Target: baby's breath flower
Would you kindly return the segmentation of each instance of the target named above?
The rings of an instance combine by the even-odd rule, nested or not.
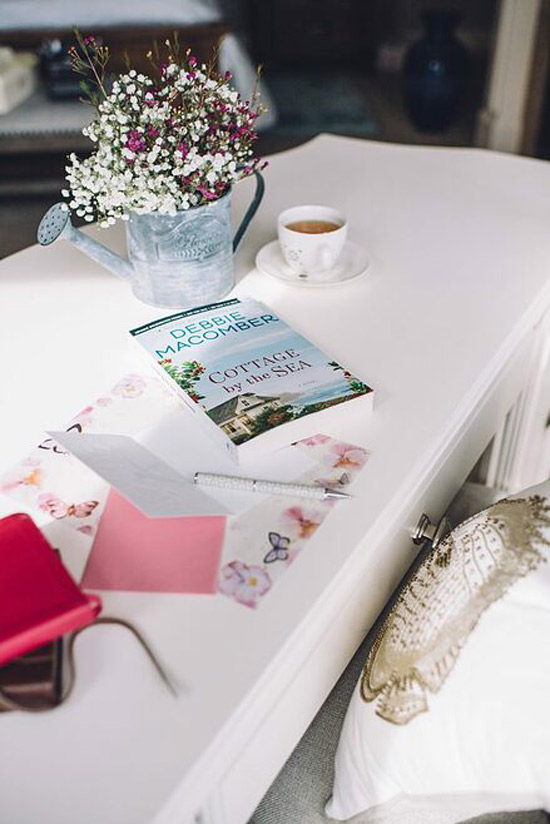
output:
[[[66,168],[68,187],[61,192],[69,201],[68,207],[89,222],[97,218],[102,226],[112,225],[117,219],[128,220],[131,212],[169,214],[207,203],[224,195],[237,180],[253,173],[259,166],[259,159],[254,158],[255,122],[261,110],[244,103],[229,85],[230,77],[217,75],[207,66],[197,64],[196,58],[189,54],[178,64],[171,58],[161,71],[157,81],[132,69],[117,78],[97,108],[97,118],[83,131],[95,145],[93,153],[83,161],[71,153]]]

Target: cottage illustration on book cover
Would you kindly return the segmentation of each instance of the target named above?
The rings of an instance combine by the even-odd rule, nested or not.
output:
[[[352,399],[372,394],[372,389],[290,327],[271,310],[257,301],[232,299],[221,303],[172,315],[131,331],[132,335],[150,354],[164,373],[187,399],[200,406],[209,419],[236,447],[273,428]]]

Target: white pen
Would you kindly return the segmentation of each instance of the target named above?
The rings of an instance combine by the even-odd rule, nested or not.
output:
[[[211,486],[247,492],[255,492],[276,495],[295,496],[319,500],[331,500],[349,499],[351,496],[343,491],[314,485],[243,478],[231,476],[197,472],[194,476],[194,483],[201,486]]]

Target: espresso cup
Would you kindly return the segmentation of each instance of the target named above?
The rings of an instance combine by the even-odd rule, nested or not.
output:
[[[283,256],[288,266],[298,279],[314,282],[330,282],[331,274],[343,250],[347,236],[347,222],[344,216],[336,210],[329,207],[314,205],[307,205],[288,208],[280,214],[278,220],[278,236]]]

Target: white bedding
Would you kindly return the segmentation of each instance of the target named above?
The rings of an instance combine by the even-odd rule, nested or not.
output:
[[[437,582],[431,590],[426,575],[415,578],[408,590],[415,593],[393,620],[393,639],[387,629],[380,643],[375,642],[367,676],[367,691],[383,678],[396,684],[390,693],[376,692],[378,697],[366,704],[357,685],[349,706],[336,755],[334,794],[326,809],[330,817],[365,824],[452,824],[485,812],[550,808],[550,481],[513,497],[532,500],[535,495],[543,496],[542,508],[530,508],[517,502],[498,504],[490,510],[492,522],[482,514],[456,529],[450,556],[448,545],[442,547],[430,573]],[[452,602],[463,579],[470,589],[467,617],[473,615],[476,597],[486,599],[478,623],[461,636],[462,617],[442,623],[451,645],[441,636],[430,635],[423,614],[432,622]],[[399,714],[412,695],[418,699],[418,706],[409,713],[409,720]],[[510,587],[491,601],[500,574]],[[518,578],[520,560],[529,559],[530,570]],[[448,675],[438,679],[451,659]],[[414,684],[431,683],[435,686],[420,689]],[[402,682],[401,670],[412,675]],[[450,571],[446,580],[439,567]]]
[[[174,23],[185,25],[204,24],[221,20],[221,14],[217,0],[144,0],[89,0],[0,0],[0,30],[55,28],[71,28],[75,26],[82,28],[105,26]]]

